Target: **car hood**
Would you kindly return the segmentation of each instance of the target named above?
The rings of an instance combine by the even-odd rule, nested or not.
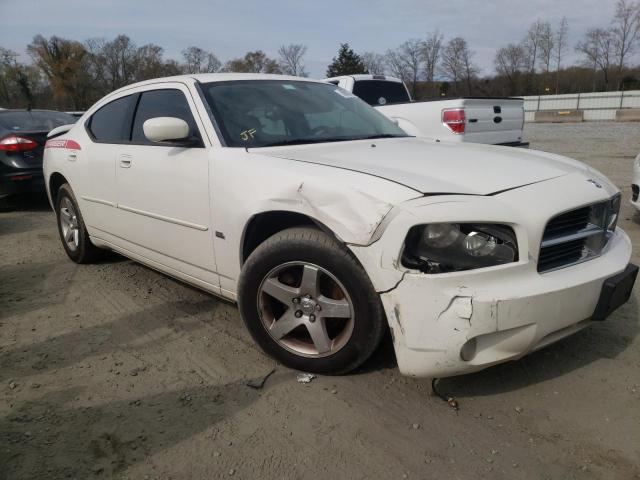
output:
[[[425,194],[460,194],[487,195],[559,177],[578,170],[588,171],[587,167],[579,162],[564,157],[531,150],[475,144],[448,143],[410,137],[406,138],[369,140],[251,149],[250,152],[280,158],[330,166],[355,171],[389,180]]]

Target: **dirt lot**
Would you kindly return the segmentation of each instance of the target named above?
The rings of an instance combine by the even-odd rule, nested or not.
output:
[[[397,371],[389,341],[356,375],[318,378],[307,384],[296,383],[296,373],[275,364],[255,347],[242,325],[235,307],[116,255],[99,265],[77,266],[67,259],[57,237],[54,218],[42,198],[21,199],[3,203],[0,219],[0,479],[115,478],[145,479],[234,478],[266,478],[619,479],[640,478],[640,356],[639,317],[640,289],[637,285],[633,299],[606,321],[520,361],[498,366],[477,374],[443,380],[440,386],[461,402],[458,414],[430,392],[429,381],[404,378]],[[635,244],[634,262],[640,262],[640,218],[628,204],[632,157],[640,151],[640,124],[528,125],[526,135],[533,147],[581,158],[610,176],[625,194],[621,224]],[[245,386],[248,380],[260,377],[276,367],[262,391]]]

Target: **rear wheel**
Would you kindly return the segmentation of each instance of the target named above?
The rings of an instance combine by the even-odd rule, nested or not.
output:
[[[238,303],[242,317],[256,342],[269,354],[288,366],[300,370],[326,374],[346,373],[362,364],[373,352],[379,343],[383,332],[384,315],[380,300],[365,272],[347,249],[319,230],[311,228],[291,228],[283,231],[268,239],[253,252],[245,264],[240,278]]]
[[[102,251],[91,243],[90,239],[76,200],[74,195],[69,185],[65,183],[59,189],[57,193],[55,207],[59,234],[64,248],[70,259],[77,263],[89,263],[98,259]]]

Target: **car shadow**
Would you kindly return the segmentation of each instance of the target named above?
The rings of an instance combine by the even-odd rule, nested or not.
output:
[[[0,381],[12,378],[24,378],[30,375],[39,374],[77,364],[89,357],[111,353],[115,350],[123,351],[140,349],[139,339],[146,337],[154,331],[167,327],[175,331],[192,331],[203,327],[202,320],[196,316],[204,312],[214,312],[218,302],[214,299],[199,302],[173,301],[120,317],[116,320],[89,327],[82,328],[34,343],[28,346],[0,351]]]
[[[52,212],[52,210],[45,192],[41,192],[37,193],[31,193],[10,195],[2,198],[0,198],[0,213],[5,212]]]
[[[171,448],[188,438],[203,433],[251,406],[261,395],[261,390],[247,387],[245,379],[228,383],[165,391],[130,400],[119,400],[93,406],[79,405],[79,395],[84,393],[82,389],[67,389],[43,395],[35,400],[15,405],[9,414],[0,419],[0,464],[8,478],[114,478],[131,466],[143,462],[157,453]],[[262,393],[291,378],[291,372],[277,372],[269,380]]]
[[[64,302],[68,291],[64,286],[73,279],[77,269],[75,264],[68,262],[43,262],[41,263],[20,263],[13,265],[0,265],[0,320],[12,316],[18,317],[32,311]]]

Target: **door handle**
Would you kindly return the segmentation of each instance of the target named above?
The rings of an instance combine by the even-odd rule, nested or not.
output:
[[[120,167],[123,168],[130,168],[131,166],[132,161],[132,157],[128,155],[121,155],[119,161]]]
[[[78,157],[77,158],[77,154],[73,153],[72,153],[67,156],[68,161],[76,161]]]

